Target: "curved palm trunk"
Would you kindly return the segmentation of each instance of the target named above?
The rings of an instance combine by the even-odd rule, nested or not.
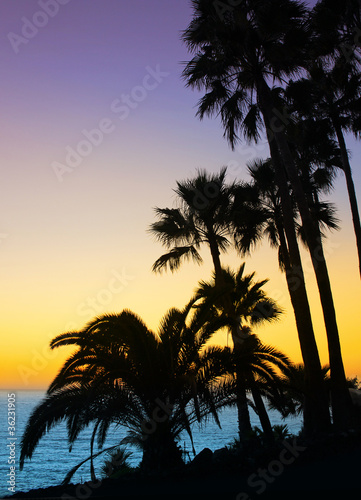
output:
[[[92,434],[90,448],[90,454],[91,452],[90,459],[90,467],[91,479],[93,483],[97,481],[95,473],[93,457],[94,453],[93,454],[94,448],[94,442],[98,428],[100,424],[100,422],[98,422],[95,426]]]
[[[276,171],[276,179],[280,192],[282,207],[282,222],[276,221],[282,252],[284,256],[286,279],[292,305],[294,312],[302,356],[305,368],[305,381],[306,389],[304,411],[303,415],[304,421],[304,430],[307,435],[324,431],[330,426],[330,419],[327,394],[324,386],[319,355],[314,333],[310,308],[308,300],[301,259],[294,225],[292,204],[288,188],[287,178],[280,162],[278,150],[274,141],[269,137],[270,152]],[[287,234],[285,239],[284,232]]]
[[[336,119],[332,117],[332,121],[335,129],[341,154],[341,158],[343,169],[345,176],[351,211],[354,230],[356,241],[358,255],[360,278],[361,276],[361,226],[359,212],[354,183],[353,182],[352,174],[346,145],[342,130]]]
[[[270,90],[265,81],[262,81],[259,95],[264,118],[269,124],[273,124],[272,132],[282,161],[290,180],[304,227],[307,243],[310,253],[318,287],[323,313],[327,336],[331,371],[332,401],[333,420],[335,427],[341,430],[348,430],[352,425],[352,402],[347,386],[340,346],[336,315],[328,272],[319,235],[312,220],[305,195],[284,132],[284,125],[274,111],[276,108],[272,106],[272,98]]]
[[[257,411],[265,437],[268,443],[271,444],[275,441],[271,423],[261,395],[256,385],[253,376],[252,378],[251,385],[251,389],[252,395]]]

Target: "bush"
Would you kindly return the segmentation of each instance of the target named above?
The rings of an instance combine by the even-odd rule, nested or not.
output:
[[[104,478],[110,478],[115,479],[119,477],[132,471],[134,469],[127,463],[127,459],[131,456],[131,453],[124,450],[124,448],[117,448],[107,453],[108,456],[101,468],[102,476]]]

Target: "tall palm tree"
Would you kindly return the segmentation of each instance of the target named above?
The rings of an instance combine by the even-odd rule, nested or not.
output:
[[[183,37],[191,51],[195,52],[193,59],[188,63],[183,74],[189,86],[206,89],[207,93],[200,101],[198,113],[200,117],[218,112],[221,116],[227,138],[233,147],[239,138],[240,131],[247,138],[259,136],[261,122],[265,126],[271,154],[277,173],[277,183],[280,189],[285,229],[294,267],[301,269],[295,237],[288,186],[289,179],[298,206],[318,286],[329,344],[331,369],[333,384],[333,414],[335,426],[346,430],[351,424],[351,401],[347,390],[336,316],[328,270],[320,245],[319,233],[314,223],[310,209],[286,135],[286,127],[291,119],[286,109],[279,106],[278,93],[271,87],[277,80],[282,86],[289,77],[307,64],[307,49],[309,45],[308,18],[306,8],[297,0],[266,0],[258,2],[242,0],[221,20],[214,3],[208,0],[193,0],[195,15]],[[308,358],[305,363],[314,383],[321,389],[322,377],[313,331],[308,334],[305,327],[303,354]],[[317,419],[321,428],[327,420],[328,409],[325,402]],[[307,300],[302,272],[298,298],[304,305]]]
[[[153,271],[159,271],[168,266],[172,272],[179,267],[182,259],[191,257],[198,263],[203,262],[198,250],[202,244],[208,245],[213,262],[215,279],[220,288],[224,285],[224,276],[221,264],[220,255],[221,251],[225,251],[231,244],[230,238],[232,234],[229,216],[231,204],[233,186],[225,184],[226,168],[222,168],[219,174],[208,174],[204,171],[199,172],[195,178],[177,183],[176,193],[180,201],[180,207],[176,209],[156,209],[159,220],[151,225],[150,231],[168,248],[174,245],[169,252],[157,259],[153,266]],[[250,434],[251,426],[247,405],[247,398],[245,385],[242,380],[242,375],[240,372],[237,378],[237,400],[239,429],[240,435],[244,438]],[[231,302],[227,293],[223,293],[221,299],[225,309],[231,310]],[[239,333],[238,325],[234,324],[231,333],[235,344]]]
[[[119,314],[106,315],[96,318],[79,331],[61,334],[52,340],[51,349],[70,344],[78,349],[66,361],[50,386],[46,397],[35,409],[30,417],[22,439],[20,464],[23,468],[25,458],[31,457],[41,437],[60,421],[67,421],[69,444],[73,443],[83,428],[93,424],[91,444],[91,457],[95,456],[93,449],[96,439],[101,448],[111,424],[117,424],[129,430],[124,442],[138,443],[143,449],[142,467],[147,470],[160,470],[182,464],[181,452],[175,440],[183,430],[187,431],[192,442],[191,424],[211,414],[219,425],[217,410],[232,401],[233,382],[221,378],[230,372],[230,349],[204,346],[218,327],[209,312],[191,309],[193,301],[182,310],[172,309],[163,317],[157,334],[153,333],[136,314],[126,310]],[[94,469],[91,462],[91,471],[94,478]]]
[[[223,285],[219,285],[214,274],[210,282],[201,281],[195,293],[195,307],[204,307],[210,310],[215,309],[220,318],[224,318],[232,337],[235,360],[235,370],[237,389],[237,403],[240,439],[245,439],[251,430],[251,426],[245,391],[250,388],[261,423],[267,436],[273,438],[272,428],[256,382],[257,378],[263,381],[265,380],[275,387],[276,375],[271,366],[272,363],[285,370],[289,362],[286,357],[278,351],[262,344],[255,336],[250,334],[250,327],[276,320],[282,312],[277,305],[262,289],[268,280],[254,282],[254,273],[244,275],[245,263],[243,263],[236,273],[228,269],[222,269],[223,277]],[[229,302],[225,308],[224,295],[228,296]],[[237,330],[237,335],[233,334]]]
[[[323,120],[308,119],[296,120],[288,126],[287,134],[292,151],[299,173],[301,181],[314,222],[319,234],[320,247],[322,248],[322,240],[324,236],[323,229],[339,229],[338,222],[336,215],[336,210],[333,204],[327,201],[321,201],[321,196],[328,194],[332,191],[335,177],[335,169],[341,167],[340,151],[332,137],[332,132],[327,121]],[[302,225],[298,225],[298,232],[301,236],[304,242],[307,244]]]
[[[290,258],[283,225],[282,211],[278,186],[275,181],[275,171],[271,159],[255,161],[247,167],[252,179],[252,183],[235,186],[235,193],[234,213],[233,218],[235,225],[237,247],[242,256],[248,254],[251,250],[263,237],[267,237],[272,247],[277,248],[280,269],[285,272],[286,281],[292,304],[296,302],[294,290],[295,286],[290,270]],[[334,207],[326,202],[321,202],[318,197],[318,191],[325,188],[329,189],[331,180],[327,169],[318,166],[311,174],[309,169],[303,168],[302,179],[306,190],[312,198],[310,204],[315,220],[319,221],[321,236],[324,228],[337,229],[337,220],[334,215]],[[317,406],[322,399],[321,392],[314,393],[308,389],[304,406],[304,418],[306,431],[309,424],[308,408]],[[305,315],[311,316],[310,310],[300,310],[294,308],[296,324],[300,339],[302,339],[302,322]],[[303,238],[303,228],[295,221],[297,232]],[[317,165],[322,165],[322,160],[320,156],[317,161]],[[294,219],[298,215],[294,206]],[[326,401],[327,396],[325,391],[323,397]]]
[[[361,93],[361,77],[355,61],[347,61],[341,55],[329,69],[330,64],[319,60],[309,68],[309,77],[301,79],[289,86],[287,93],[301,116],[312,117],[328,122],[337,141],[341,154],[341,164],[336,166],[342,169],[345,176],[357,248],[360,278],[361,276],[361,225],[356,194],[344,132],[353,131],[357,137],[360,132],[360,127],[356,124],[360,115]]]

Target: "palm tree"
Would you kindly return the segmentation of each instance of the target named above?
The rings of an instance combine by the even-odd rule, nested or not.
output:
[[[282,203],[285,231],[294,268],[300,270],[300,283],[298,300],[306,305],[307,300],[295,236],[288,186],[289,179],[298,206],[318,286],[329,344],[331,371],[333,382],[333,413],[335,426],[345,430],[351,425],[351,401],[347,390],[335,310],[327,267],[320,245],[319,233],[314,223],[292,153],[290,149],[285,130],[292,117],[279,104],[279,89],[272,89],[273,82],[278,81],[283,85],[289,77],[307,64],[307,49],[310,39],[307,27],[307,9],[296,0],[267,0],[256,2],[242,0],[221,20],[213,2],[206,0],[193,0],[195,15],[183,37],[189,48],[195,55],[182,72],[189,86],[200,88],[205,88],[207,92],[199,103],[198,115],[202,118],[206,114],[220,113],[226,137],[233,147],[239,138],[240,131],[247,139],[259,137],[262,121],[265,126],[272,159],[275,165]],[[321,368],[311,324],[303,331],[304,343],[301,347],[312,382],[321,390],[322,384]],[[317,418],[321,429],[329,419],[325,401],[321,413]]]
[[[276,174],[271,157],[265,160],[258,159],[246,166],[251,178],[251,183],[239,183],[234,186],[234,200],[232,208],[232,221],[235,232],[235,242],[237,250],[244,256],[251,253],[258,243],[266,236],[272,248],[277,249],[279,266],[282,271],[286,271],[286,276],[290,276],[292,271],[288,246],[284,228],[281,200],[279,190],[275,180]],[[294,226],[298,229],[296,222],[297,215],[296,206],[293,207]],[[290,282],[289,287],[293,290]]]
[[[93,431],[90,448],[92,478],[95,478],[93,463],[95,441],[102,448],[110,425],[115,424],[128,428],[128,434],[120,444],[129,443],[137,444],[143,448],[142,468],[148,470],[161,470],[182,464],[181,451],[176,442],[179,435],[183,430],[187,431],[192,442],[191,424],[211,414],[219,425],[217,410],[233,401],[233,383],[227,379],[220,379],[230,371],[230,351],[227,347],[204,347],[218,326],[208,311],[191,310],[192,301],[182,310],[172,309],[163,317],[157,334],[150,331],[141,319],[130,311],[125,310],[119,314],[105,315],[94,319],[80,331],[61,334],[52,340],[51,349],[66,345],[76,346],[77,350],[68,358],[50,386],[46,397],[35,409],[30,417],[22,439],[20,464],[23,468],[25,458],[31,458],[40,438],[60,421],[67,421],[69,444],[73,443],[83,428],[93,424]],[[67,482],[78,466],[67,475]]]
[[[263,344],[257,336],[251,333],[251,328],[243,327],[245,337],[239,349],[235,352],[236,360],[245,381],[246,387],[251,393],[253,400],[250,404],[258,415],[263,431],[268,443],[273,443],[274,439],[273,429],[263,399],[272,400],[276,399],[281,401],[283,388],[282,383],[282,377],[277,373],[280,372],[286,374],[291,366],[290,360],[279,350],[269,345]]]
[[[290,415],[299,415],[305,411],[305,402],[307,398],[307,392],[308,388],[305,384],[305,369],[304,364],[300,363],[291,365],[287,373],[283,374],[279,383],[282,389],[279,393],[272,393],[268,396],[270,407],[280,412],[284,418]],[[328,375],[329,370],[329,366],[326,365],[322,367],[325,389],[329,394],[330,383],[330,379]]]
[[[330,193],[333,188],[333,183],[335,176],[335,169],[341,166],[340,152],[335,142],[332,138],[332,133],[326,120],[316,120],[312,118],[307,118],[292,122],[287,129],[287,135],[292,152],[299,172],[299,176],[305,193],[310,211],[319,235],[320,246],[322,249],[322,240],[324,237],[323,229],[339,229],[338,222],[336,215],[336,209],[332,203],[325,201],[321,201],[321,195]],[[302,225],[297,224],[297,231],[306,245],[307,243]]]
[[[325,62],[319,61],[309,68],[309,78],[303,78],[289,86],[287,93],[293,104],[301,116],[310,117],[328,122],[337,141],[341,155],[341,163],[333,167],[342,169],[345,177],[348,193],[357,248],[359,265],[359,272],[361,278],[361,225],[356,194],[344,132],[353,131],[357,137],[360,133],[357,119],[360,111],[361,95],[361,77],[355,61],[348,61],[342,56],[336,60],[331,68]]]
[[[222,168],[218,175],[209,175],[205,172],[199,172],[196,178],[177,183],[177,188],[176,192],[180,199],[182,205],[177,209],[155,209],[161,220],[151,225],[150,231],[167,247],[175,245],[170,251],[159,258],[153,265],[153,270],[158,271],[167,266],[173,271],[179,267],[182,258],[192,256],[196,262],[202,262],[198,249],[202,243],[207,244],[210,250],[214,266],[214,274],[217,285],[223,288],[225,277],[221,266],[220,252],[226,250],[230,243],[230,238],[232,234],[229,216],[232,198],[233,186],[226,186],[225,181],[226,169]],[[237,400],[239,429],[240,435],[244,438],[250,433],[251,427],[247,405],[247,400],[245,384],[242,380],[243,374],[238,372],[237,381]],[[224,308],[232,315],[232,305],[228,293],[222,293],[220,297]],[[231,332],[234,344],[236,345],[240,330],[235,322],[231,327]]]
[[[275,181],[275,170],[271,159],[255,161],[247,167],[252,179],[251,183],[236,186],[233,218],[235,225],[237,247],[242,256],[247,255],[256,244],[264,237],[268,237],[271,246],[277,249],[280,270],[284,271],[292,304],[297,304],[297,298],[295,294],[295,283],[292,277],[290,258],[283,223],[282,210],[278,186]],[[320,166],[322,162],[320,156],[317,161],[318,167],[311,173],[309,169],[303,168],[302,179],[306,190],[312,197],[310,204],[314,218],[319,221],[321,235],[324,227],[333,229],[337,228],[337,221],[334,215],[333,206],[318,199],[318,193],[320,189],[330,188],[329,170]],[[315,425],[312,421],[312,412],[308,409],[317,407],[322,400],[326,401],[327,397],[326,393],[322,396],[322,391],[315,392],[309,389],[306,393],[304,408],[304,419],[306,432]],[[306,314],[312,322],[310,310],[300,310],[294,306],[295,318],[301,344],[302,346],[302,324]],[[303,228],[295,221],[295,226],[299,235],[303,238]],[[294,205],[293,218],[297,219],[297,211]],[[302,166],[301,158],[298,165]],[[328,155],[331,150],[327,149]]]
[[[348,0],[344,2],[339,2],[336,0],[319,0],[313,8],[311,12],[311,19],[313,31],[313,48],[311,60],[324,56],[330,56],[336,57],[341,55],[348,60],[360,55],[360,46],[359,39],[361,31],[361,26],[360,5],[358,0]]]
[[[180,209],[163,209],[155,208],[160,220],[151,225],[150,231],[168,248],[174,245],[169,252],[161,256],[153,265],[153,271],[158,271],[168,266],[172,272],[179,267],[182,258],[191,256],[199,264],[202,260],[198,250],[202,244],[206,244],[209,248],[213,261],[215,277],[219,286],[223,285],[224,278],[220,258],[220,252],[226,250],[229,244],[230,227],[228,217],[230,202],[231,187],[226,186],[225,181],[226,169],[222,168],[218,175],[208,175],[205,171],[199,172],[196,178],[177,183],[176,193],[180,200]],[[247,405],[246,389],[239,373],[237,380],[237,398],[239,433],[244,438],[250,434],[251,426]],[[221,299],[225,308],[230,309],[230,301],[227,294],[223,294]],[[232,335],[236,340],[238,333],[238,328],[234,325]]]
[[[235,361],[235,366],[238,418],[240,439],[244,440],[249,436],[251,428],[250,419],[247,404],[246,389],[251,390],[257,412],[266,435],[272,439],[273,435],[271,425],[258,388],[261,382],[270,384],[275,387],[276,383],[276,375],[272,367],[272,363],[283,370],[287,368],[288,360],[284,355],[274,349],[264,345],[250,332],[250,327],[276,320],[282,312],[277,305],[262,289],[268,280],[254,282],[254,273],[244,275],[245,263],[243,263],[237,272],[233,272],[229,269],[222,269],[223,277],[223,285],[219,285],[214,274],[210,282],[201,281],[195,293],[195,307],[202,307],[210,310],[215,309],[220,318],[223,318],[232,336]],[[228,296],[229,302],[225,308],[224,296]]]
[[[265,160],[257,159],[247,168],[253,182],[236,185],[234,191],[235,196],[232,212],[232,217],[235,230],[235,236],[236,246],[242,256],[247,255],[263,237],[267,236],[271,247],[276,248],[278,252],[279,268],[286,273],[286,278],[290,273],[290,257],[283,222],[282,209],[278,186],[275,181],[276,175],[272,160],[269,158]],[[319,157],[311,159],[300,156],[297,160],[303,185],[314,220],[318,223],[320,234],[324,237],[323,229],[339,229],[335,206],[331,203],[320,200],[320,193],[332,190],[333,172],[327,166],[323,166],[323,159]],[[306,245],[303,228],[297,221],[297,212],[295,204],[293,210],[294,223],[297,233]],[[290,294],[293,290],[293,285],[290,281],[289,286]],[[312,169],[312,161],[318,166]]]
[[[160,271],[168,267],[172,271],[177,270],[183,260],[191,258],[197,263],[201,263],[202,259],[198,250],[202,244],[206,244],[210,250],[216,275],[222,280],[220,253],[228,248],[230,244],[229,238],[230,234],[227,216],[230,204],[231,186],[225,185],[226,168],[222,168],[218,174],[209,174],[204,171],[199,171],[196,177],[177,183],[176,193],[180,202],[180,207],[172,209],[167,208],[163,209],[158,208],[154,209],[159,220],[151,225],[150,232],[164,245],[172,250],[158,258],[153,267],[153,271]]]

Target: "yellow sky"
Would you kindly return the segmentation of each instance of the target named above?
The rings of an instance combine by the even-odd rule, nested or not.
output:
[[[32,268],[27,267],[3,270],[3,276],[6,286],[1,289],[0,302],[7,305],[2,314],[2,327],[3,333],[0,360],[1,388],[6,390],[46,388],[72,349],[68,347],[53,351],[48,348],[49,340],[59,333],[75,328],[80,328],[93,317],[108,312],[118,312],[127,307],[140,315],[151,328],[156,329],[160,318],[170,306],[182,307],[187,302],[199,280],[209,278],[212,268],[207,249],[203,248],[204,264],[200,266],[185,263],[178,272],[159,275],[152,274],[149,267],[164,249],[145,232],[145,228],[138,228],[143,234],[142,246],[133,248],[130,236],[128,245],[120,255],[113,249],[93,270],[96,248],[81,260],[76,252],[73,260],[68,258],[68,265],[57,264],[51,258],[48,264],[44,254],[32,259]],[[359,330],[361,322],[358,312],[361,296],[355,251],[352,247],[352,230],[347,223],[342,230],[331,234],[326,242],[325,247],[333,289],[346,372],[348,376],[361,375]],[[257,332],[264,342],[277,346],[297,362],[301,361],[296,329],[284,277],[277,269],[276,253],[265,244],[250,257],[246,258],[246,272],[256,271],[256,279],[270,278],[265,288],[272,298],[276,299],[285,312],[277,323],[258,328]],[[302,251],[315,329],[322,363],[328,363],[327,343],[317,291],[310,262],[306,252]],[[235,268],[241,263],[240,257],[233,252],[223,256],[223,264]],[[226,344],[227,339],[226,333],[214,335],[212,343]]]

